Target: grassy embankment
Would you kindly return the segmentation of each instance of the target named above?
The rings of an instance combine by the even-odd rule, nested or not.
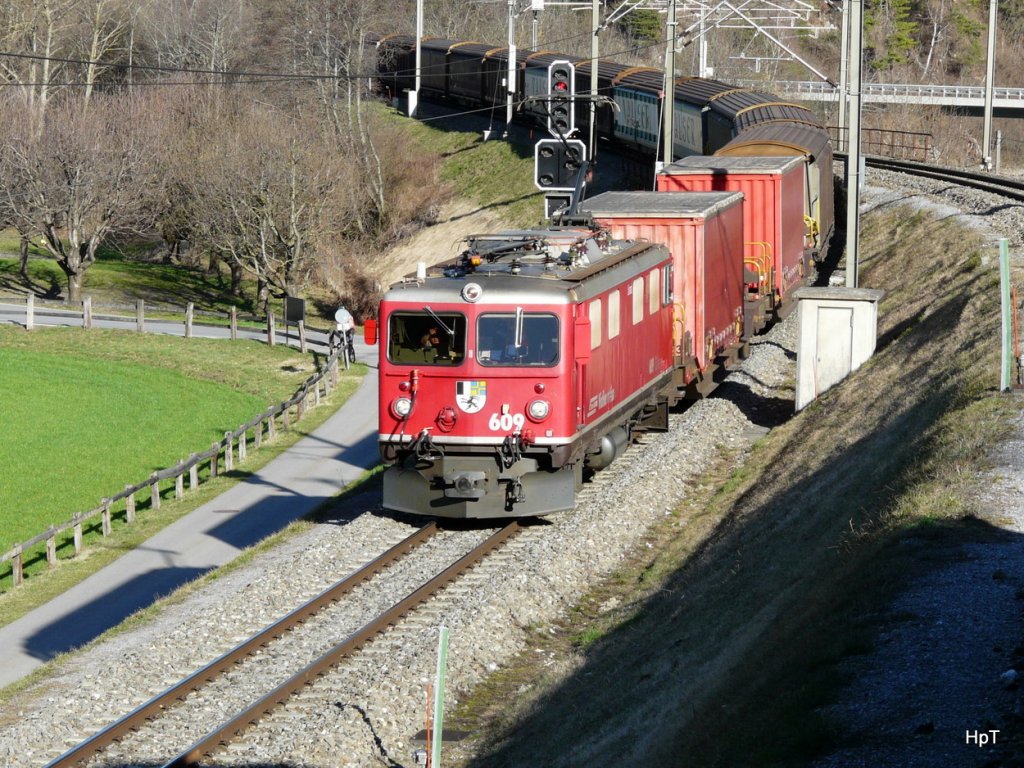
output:
[[[999,298],[994,246],[956,223],[909,210],[871,212],[863,228],[861,285],[888,291],[881,305],[877,354],[849,379],[760,441],[738,470],[732,457],[724,456],[720,472],[650,536],[653,546],[592,592],[562,626],[538,628],[535,647],[471,698],[450,725],[477,730],[480,758],[464,763],[475,766],[517,764],[579,764],[740,766],[799,765],[830,748],[835,732],[822,709],[845,682],[839,665],[848,655],[868,652],[886,620],[879,609],[922,571],[941,566],[965,542],[1009,535],[978,519],[975,499],[989,451],[1008,431],[1021,406],[1013,396],[998,393]],[[613,596],[623,608],[601,612]]]
[[[96,262],[86,271],[83,283],[83,294],[92,298],[95,307],[114,306],[130,309],[138,298],[162,308],[177,307],[182,315],[187,302],[194,302],[197,311],[226,315],[232,305],[241,313],[250,312],[253,308],[249,299],[230,296],[226,270],[212,272],[154,261],[152,256],[156,243],[145,246],[139,244],[123,252],[109,247],[100,249]],[[31,247],[27,283],[19,273],[17,254],[18,240],[11,229],[0,232],[0,295],[22,297],[30,289],[43,300],[59,300],[66,297],[67,283],[65,275],[46,251],[36,246]]]
[[[384,119],[401,127],[419,148],[443,158],[439,177],[445,188],[438,190],[439,202],[454,196],[470,201],[478,210],[486,209],[495,211],[511,226],[529,226],[538,224],[543,218],[543,195],[534,184],[533,147],[516,145],[502,140],[483,141],[481,131],[450,130],[445,128],[456,121],[450,118],[434,120],[428,123],[413,121],[390,109],[379,108]]]
[[[279,345],[272,349],[256,342],[174,338],[114,331],[44,328],[28,333],[14,326],[0,328],[0,381],[4,386],[7,430],[0,451],[0,538],[4,549],[97,504],[130,483],[140,482],[155,470],[170,466],[195,451],[201,451],[272,404],[290,398],[300,384],[316,370],[316,358]],[[171,488],[164,488],[162,509],[151,511],[144,493],[136,525],[123,526],[124,502],[115,503],[115,535],[103,540],[97,517],[85,531],[85,557],[62,560],[59,569],[48,569],[40,551],[28,559],[26,588],[11,591],[10,565],[0,568],[0,624],[6,623],[98,569],[153,533],[249,475],[328,417],[334,407],[315,409],[290,433],[282,434],[228,474],[206,484],[206,468],[200,473],[201,489],[174,503]],[[365,369],[359,365],[344,376],[330,406],[337,406],[354,391]],[[68,558],[73,551],[68,538],[58,541],[58,556]]]

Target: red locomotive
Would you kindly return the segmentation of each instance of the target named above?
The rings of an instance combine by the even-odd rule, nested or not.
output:
[[[580,227],[469,237],[469,247],[459,259],[391,287],[380,304],[379,436],[382,455],[389,465],[384,477],[384,506],[393,510],[448,517],[484,518],[543,515],[572,508],[586,466],[601,469],[627,444],[632,427],[665,428],[668,400],[661,394],[671,383],[674,371],[672,265],[667,247],[658,244],[612,241],[605,232]]]

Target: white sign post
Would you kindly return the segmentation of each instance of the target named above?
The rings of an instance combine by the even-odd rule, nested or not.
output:
[[[439,637],[437,671],[434,692],[433,730],[432,749],[429,765],[433,768],[440,768],[441,762],[441,751],[443,732],[444,699],[448,637],[448,629],[441,625]]]

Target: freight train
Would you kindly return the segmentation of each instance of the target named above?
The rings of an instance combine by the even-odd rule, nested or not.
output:
[[[717,372],[741,355],[749,337],[783,314],[811,259],[821,252],[833,225],[831,149],[824,129],[789,105],[770,102],[754,94],[691,78],[682,82],[682,105],[700,115],[700,147],[659,171],[655,191],[607,192],[582,201],[573,214],[544,229],[469,236],[459,258],[421,270],[391,287],[381,302],[377,322],[367,322],[367,342],[380,344],[379,395],[379,444],[385,465],[383,506],[392,510],[443,517],[486,518],[540,516],[571,509],[586,472],[605,469],[641,430],[667,430],[669,409],[681,399],[704,396],[714,387]],[[437,98],[479,105],[503,90],[502,50],[448,41],[424,41],[425,79]],[[641,94],[658,99],[653,71],[612,71],[613,65],[600,63],[598,72],[618,105]],[[401,88],[409,63],[401,58],[412,42],[385,38],[380,68],[388,88]],[[598,115],[607,142],[629,132],[617,123],[640,108]],[[524,83],[546,66],[553,54],[527,54],[518,72]],[[635,130],[625,141],[655,148],[659,139]],[[678,134],[695,149],[695,132]],[[576,70],[589,80],[585,61]]]
[[[682,76],[674,82],[672,145],[674,159],[694,155],[741,156],[796,156],[804,158],[804,212],[809,232],[809,256],[823,255],[834,226],[833,155],[829,134],[812,111],[800,105],[787,103],[770,94],[706,78]],[[609,148],[634,152],[654,160],[661,157],[664,144],[662,110],[665,90],[664,71],[603,60],[594,61],[551,51],[518,50],[516,55],[515,92],[518,106],[513,119],[546,131],[548,115],[548,67],[557,60],[574,63],[576,94],[590,92],[592,68],[597,67],[597,94],[605,98],[596,104],[593,129],[596,139]],[[503,108],[506,104],[509,63],[508,47],[439,38],[421,39],[420,98],[471,109]],[[415,88],[415,36],[392,35],[374,38],[377,79],[385,93],[394,96]],[[579,135],[589,136],[591,109],[576,107],[575,126]]]

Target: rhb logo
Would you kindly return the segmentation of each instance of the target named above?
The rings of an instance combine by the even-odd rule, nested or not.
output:
[[[462,411],[472,414],[482,410],[486,402],[487,382],[483,380],[456,381],[456,403]]]

